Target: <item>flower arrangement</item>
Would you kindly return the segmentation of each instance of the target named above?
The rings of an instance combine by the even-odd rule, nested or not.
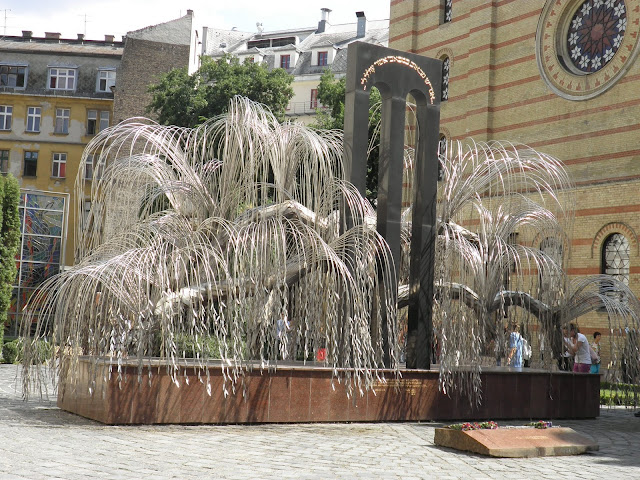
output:
[[[498,429],[498,424],[493,421],[486,421],[479,423],[476,422],[472,423],[468,422],[456,424],[449,425],[447,428],[455,430],[459,430],[466,431],[470,430],[491,429]]]
[[[466,431],[472,430],[491,429],[498,429],[498,424],[494,421],[487,421],[483,422],[468,422],[448,425],[450,426],[446,427],[453,430]],[[544,429],[552,427],[552,422],[540,420],[540,421],[531,422],[525,425],[527,427],[533,427],[537,429]]]
[[[544,429],[552,427],[552,422],[550,421],[544,421],[540,420],[540,421],[531,422],[527,424],[527,426],[531,426],[537,429]]]

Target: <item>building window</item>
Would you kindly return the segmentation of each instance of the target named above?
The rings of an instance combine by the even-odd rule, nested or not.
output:
[[[87,180],[92,180],[93,178],[94,164],[94,155],[90,154],[86,157],[85,170],[84,178]]]
[[[50,89],[63,90],[74,90],[76,82],[76,69],[68,68],[49,68],[49,76],[48,85]]]
[[[0,86],[4,87],[25,88],[26,84],[26,67],[22,66],[18,66],[0,65]]]
[[[93,135],[109,127],[110,114],[109,111],[87,110],[87,135]]]
[[[442,78],[441,97],[441,101],[446,101],[449,97],[449,89],[450,67],[451,64],[449,56],[442,57]]]
[[[441,135],[439,139],[438,148],[438,181],[442,181],[444,177],[444,165],[446,164],[447,144],[447,139],[445,135]]]
[[[87,199],[84,199],[83,202],[83,213],[82,211],[83,224],[86,226],[88,222],[89,216],[91,209],[91,200]]]
[[[53,153],[52,168],[52,177],[61,178],[65,178],[66,174],[66,165],[67,153]]]
[[[328,65],[328,54],[327,50],[322,52],[318,52],[317,58],[318,60],[318,66],[324,66]]]
[[[287,69],[291,68],[290,67],[290,64],[291,56],[289,55],[281,55],[280,58],[280,68]]]
[[[100,114],[99,131],[101,131],[109,127],[109,118],[110,116],[109,111],[101,111]]]
[[[98,70],[97,89],[98,92],[111,92],[111,87],[115,87],[116,79],[116,70]]]
[[[452,21],[452,4],[453,0],[443,0],[443,19],[442,23],[447,23]]]
[[[9,155],[10,151],[8,150],[0,150],[0,173],[3,174],[7,174],[8,172],[9,160]]]
[[[11,130],[12,120],[12,113],[13,107],[11,106],[0,105],[0,130]]]
[[[99,180],[102,176],[102,168],[97,168],[96,162],[97,164],[98,158],[93,154],[88,154],[86,160],[85,165],[85,169],[84,178],[87,180],[92,180],[94,179]]]
[[[70,109],[58,108],[56,111],[56,119],[55,124],[54,133],[63,134],[69,134],[69,129]]]
[[[41,107],[27,107],[27,119],[26,132],[40,132],[41,114]]]
[[[38,152],[34,151],[24,151],[24,163],[23,176],[28,177],[35,177],[37,172],[37,168]]]
[[[312,109],[316,109],[318,106],[318,102],[317,98],[318,94],[318,90],[317,89],[313,89],[311,90],[310,103],[310,108]]]
[[[602,249],[602,273],[610,275],[625,285],[629,285],[630,252],[629,243],[626,237],[618,233],[614,233],[604,241]],[[611,296],[616,296],[622,299],[622,294],[618,292],[605,292]]]
[[[581,72],[586,74],[596,72],[603,68],[608,62],[612,60],[623,40],[627,24],[626,8],[624,0],[586,0],[574,15],[569,24],[566,39],[570,62]]]

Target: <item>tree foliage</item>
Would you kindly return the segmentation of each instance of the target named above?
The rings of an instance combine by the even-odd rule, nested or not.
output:
[[[326,70],[322,76],[318,88],[318,101],[326,108],[317,110],[316,120],[312,126],[318,129],[344,129],[345,93],[345,78],[336,79],[334,75],[330,70]],[[381,111],[381,94],[374,86],[370,91],[369,136],[369,154],[367,166],[366,196],[375,207],[378,191],[378,170],[380,134],[379,128]]]
[[[266,63],[242,62],[236,57],[228,55],[216,60],[202,56],[202,65],[192,76],[188,74],[186,67],[174,69],[160,77],[158,83],[150,86],[149,90],[152,94],[152,100],[146,109],[150,113],[156,113],[161,124],[193,127],[208,119],[226,112],[228,108],[230,99],[237,95],[243,96],[267,106],[281,122],[284,118],[285,110],[293,94],[292,83],[293,77],[284,70],[279,68],[269,70]]]
[[[11,298],[13,284],[17,273],[15,259],[18,250],[20,239],[20,223],[18,206],[20,193],[18,181],[10,174],[5,177],[0,177],[0,199],[2,203],[0,211],[0,326],[4,327]],[[1,344],[5,328],[0,328],[0,344]]]

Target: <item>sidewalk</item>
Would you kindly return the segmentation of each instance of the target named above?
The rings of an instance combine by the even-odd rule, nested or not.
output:
[[[437,447],[432,442],[436,423],[235,425],[225,426],[105,426],[60,410],[55,405],[55,399],[23,401],[16,387],[16,366],[0,365],[0,479],[171,479],[261,479],[265,478],[318,479],[346,478],[351,479],[419,479],[555,479],[564,478],[597,479],[640,478],[640,420],[628,409],[602,409],[599,419],[554,422],[592,436],[600,445],[600,452],[577,456],[524,459],[494,459]],[[500,422],[505,425],[524,422]]]

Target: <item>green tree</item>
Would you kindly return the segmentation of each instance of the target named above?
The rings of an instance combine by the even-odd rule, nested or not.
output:
[[[312,126],[319,129],[344,129],[345,87],[345,78],[337,79],[330,70],[325,70],[318,86],[318,101],[326,108],[317,110],[316,119]],[[369,134],[369,144],[375,146],[369,153],[367,165],[366,194],[371,203],[375,206],[378,192],[378,173],[380,133],[377,127],[380,123],[381,106],[381,94],[374,86],[370,92]]]
[[[10,174],[5,177],[0,177],[0,198],[2,203],[0,211],[0,325],[0,345],[1,345],[12,293],[12,287],[17,273],[15,257],[18,252],[20,240],[20,221],[18,208],[20,192],[18,181]]]
[[[269,70],[265,63],[256,63],[247,61],[241,64],[237,57],[228,55],[216,60],[202,56],[202,63],[199,69],[190,76],[185,68],[175,69],[161,76],[158,83],[150,86],[149,90],[152,94],[152,100],[146,111],[156,113],[161,124],[193,127],[207,119],[221,114],[227,111],[230,99],[238,94],[267,106],[280,121],[284,120],[285,109],[293,95],[292,83],[293,77],[284,70],[279,68]]]

